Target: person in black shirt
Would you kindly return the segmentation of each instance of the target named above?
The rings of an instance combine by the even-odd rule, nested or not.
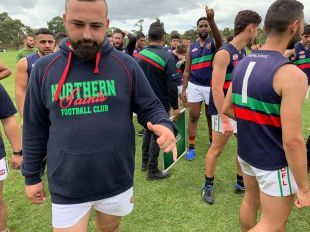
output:
[[[151,87],[164,106],[164,107],[168,115],[171,106],[173,107],[175,119],[179,114],[177,81],[179,76],[177,72],[175,63],[173,57],[163,48],[165,31],[159,21],[151,24],[148,34],[150,45],[135,55],[136,58],[147,78]],[[147,171],[147,180],[163,179],[169,177],[169,173],[165,172],[161,172],[158,168],[158,158],[160,149],[156,142],[157,136],[148,129],[144,133],[142,151],[142,171]]]

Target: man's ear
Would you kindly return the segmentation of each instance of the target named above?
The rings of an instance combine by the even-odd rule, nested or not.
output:
[[[294,34],[299,30],[300,26],[300,20],[296,20],[292,22],[290,26],[290,32],[292,32]]]

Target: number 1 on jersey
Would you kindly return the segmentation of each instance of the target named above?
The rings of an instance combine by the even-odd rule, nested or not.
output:
[[[257,62],[250,62],[248,66],[243,80],[242,89],[242,101],[243,103],[247,103],[248,97],[247,91],[248,87],[248,81],[254,67],[256,63]]]

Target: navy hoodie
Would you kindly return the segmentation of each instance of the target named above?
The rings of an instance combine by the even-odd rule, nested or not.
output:
[[[150,87],[142,70],[133,58],[118,51],[106,40],[101,50],[94,61],[83,61],[74,54],[69,47],[69,42],[64,40],[58,52],[43,57],[37,62],[32,71],[24,108],[23,141],[23,150],[24,158],[22,172],[25,177],[26,186],[40,183],[40,163],[47,153],[48,182],[53,204],[74,204],[98,200],[114,196],[127,190],[133,186],[135,142],[134,126],[132,120],[133,112],[137,113],[139,123],[146,127],[147,122],[164,125],[176,133],[176,129],[169,119],[163,106]]]

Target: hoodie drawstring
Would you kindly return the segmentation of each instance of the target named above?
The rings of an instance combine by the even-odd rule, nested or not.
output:
[[[68,55],[68,59],[67,64],[64,71],[58,84],[54,98],[54,101],[58,101],[59,99],[60,94],[63,86],[68,74],[71,63],[72,57],[72,51],[70,51]]]
[[[101,55],[101,54],[99,51],[96,55],[96,61],[95,65],[94,74],[98,74],[99,73],[99,69],[98,66],[100,61]]]

